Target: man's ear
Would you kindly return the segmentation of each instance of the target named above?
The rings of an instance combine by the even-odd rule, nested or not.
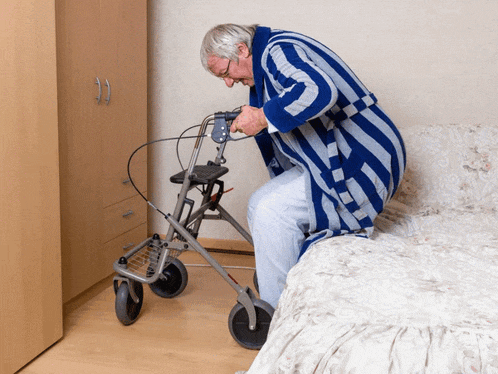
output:
[[[239,58],[247,58],[251,55],[249,49],[245,43],[239,43],[237,45],[239,53]]]

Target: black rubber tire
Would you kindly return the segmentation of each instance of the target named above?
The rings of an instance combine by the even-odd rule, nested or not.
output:
[[[229,316],[228,323],[230,332],[235,341],[243,347],[248,349],[259,350],[263,346],[267,339],[271,321],[273,316],[274,310],[272,306],[266,302],[260,299],[252,300],[256,310],[256,328],[253,332],[249,328],[249,319],[247,311],[241,303],[237,303],[233,308]]]
[[[125,326],[130,325],[136,321],[142,307],[143,301],[143,285],[139,282],[130,282],[133,286],[135,292],[139,299],[139,303],[135,303],[131,296],[129,291],[129,287],[128,283],[123,281],[119,287],[116,294],[115,305],[115,309],[116,315],[119,321]]]
[[[180,260],[175,259],[164,268],[162,274],[164,277],[159,278],[156,282],[149,284],[151,290],[157,295],[164,298],[174,298],[182,293],[188,284],[188,273],[186,268]]]
[[[259,285],[258,280],[257,273],[258,272],[254,271],[253,279],[253,283],[256,291],[259,293]]]

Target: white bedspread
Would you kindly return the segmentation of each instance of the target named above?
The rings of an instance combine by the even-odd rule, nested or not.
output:
[[[498,160],[498,129],[454,125],[429,127],[412,131],[413,141],[405,135],[405,140],[412,155],[410,171],[399,195],[376,221],[377,232],[372,239],[347,236],[328,239],[313,245],[289,274],[286,287],[274,316],[267,342],[256,358],[247,374],[320,374],[376,374],[425,374],[498,373],[498,179],[495,164]]]
[[[462,373],[498,373],[498,237],[491,238],[495,245],[480,245],[481,239],[478,234],[467,236],[468,242],[453,243],[451,235],[436,238],[430,235],[420,235],[404,240],[389,234],[379,234],[374,241],[355,237],[335,238],[316,244],[292,270],[269,334],[269,340],[260,352],[248,373],[338,373],[399,373],[451,374]],[[433,216],[410,223],[430,226]],[[446,217],[441,217],[442,223],[450,224]],[[496,222],[482,223],[498,227]],[[471,217],[459,216],[460,222]]]

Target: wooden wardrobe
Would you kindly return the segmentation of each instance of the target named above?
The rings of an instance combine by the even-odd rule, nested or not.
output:
[[[0,374],[12,374],[62,337],[61,266],[58,147],[55,13],[53,1],[19,0],[5,0],[0,3],[0,77],[2,86],[0,104],[0,246],[1,250],[0,275]]]
[[[63,302],[68,301],[112,273],[112,263],[130,247],[146,239],[146,203],[131,185],[127,173],[128,158],[135,149],[147,141],[147,0],[56,0],[57,52],[60,158]],[[147,191],[147,149],[137,153],[131,165],[133,180],[144,195]]]
[[[2,83],[2,94],[0,102],[0,245],[2,257],[0,264],[0,374],[12,374],[63,337],[63,304],[113,273],[112,264],[129,247],[146,238],[146,204],[131,186],[126,171],[127,161],[133,150],[147,141],[147,0],[5,0],[0,3],[0,76]],[[147,159],[145,150],[138,153],[132,164],[133,177],[141,192],[147,193]]]

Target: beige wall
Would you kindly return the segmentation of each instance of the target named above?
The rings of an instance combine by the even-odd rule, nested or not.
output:
[[[247,87],[226,88],[223,83],[205,72],[199,62],[199,46],[206,31],[216,24],[229,22],[245,24],[253,23],[305,33],[325,43],[343,58],[377,97],[400,128],[430,123],[497,123],[498,75],[498,0],[310,0],[306,1],[286,0],[223,1],[219,0],[155,0],[150,2],[151,20],[150,41],[151,65],[150,104],[151,126],[150,139],[177,136],[187,127],[200,123],[205,116],[220,110],[229,110],[247,102]],[[227,186],[236,188],[224,197],[224,205],[243,225],[249,196],[267,177],[253,140],[229,144],[227,155],[230,172],[224,179]],[[169,176],[179,170],[173,144],[160,143],[152,149],[151,198],[157,206],[168,212],[172,212],[177,190],[168,183]],[[234,239],[240,238],[223,223],[208,222],[201,233],[204,237]],[[151,227],[154,231],[165,232],[165,220],[152,213]],[[191,143],[184,142],[185,162],[192,147]],[[204,149],[214,150],[214,143],[207,139]]]

